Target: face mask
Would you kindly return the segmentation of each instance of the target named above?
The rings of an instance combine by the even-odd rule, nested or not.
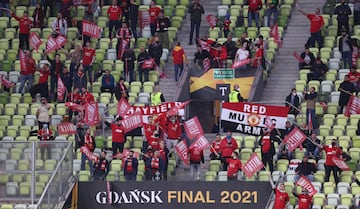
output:
[[[175,119],[171,119],[169,120],[173,123],[175,123]]]
[[[296,93],[291,94],[294,96],[295,96],[298,94]]]
[[[231,135],[227,135],[226,137],[228,141],[229,140],[231,139]]]

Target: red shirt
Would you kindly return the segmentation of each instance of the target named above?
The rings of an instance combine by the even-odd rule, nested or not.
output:
[[[21,69],[21,74],[24,75],[29,75],[34,74],[36,70],[36,66],[35,61],[34,59],[30,57],[26,57],[25,60],[25,69]]]
[[[202,162],[203,156],[203,150],[199,150],[197,147],[195,147],[189,150],[190,159],[190,162],[194,163],[198,163]]]
[[[85,49],[84,47],[83,54],[83,65],[91,65],[94,57],[95,55],[95,49],[86,47]]]
[[[226,160],[228,164],[227,173],[228,178],[229,177],[235,177],[237,175],[238,171],[240,171],[242,167],[242,164],[240,160],[238,159],[229,158],[227,159]]]
[[[323,147],[324,150],[326,154],[326,160],[325,165],[328,166],[335,166],[337,165],[333,162],[333,158],[336,157],[340,157],[340,156],[342,152],[343,151],[339,148],[335,146],[327,146],[327,145]]]
[[[181,137],[181,129],[179,121],[174,122],[176,123],[168,122],[168,124],[166,126],[166,131],[168,135],[168,138],[171,139],[180,139]]]
[[[220,143],[220,141],[216,142],[218,141],[213,141],[212,144],[212,148],[210,149],[211,153],[214,153],[216,150],[217,153],[221,152]]]
[[[238,145],[235,139],[233,138],[231,138],[229,142],[226,138],[226,137],[222,139],[220,143],[221,153],[222,153],[222,157],[231,157],[231,153],[232,154],[234,150],[238,149]]]
[[[324,21],[322,16],[320,15],[311,14],[307,14],[307,18],[309,19],[311,24],[310,27],[310,32],[313,33],[319,32],[324,24]]]
[[[43,70],[40,71],[39,79],[39,83],[44,84],[42,83],[46,83],[48,82],[48,78],[50,74],[50,71],[48,70],[45,71]]]
[[[270,136],[266,135],[262,137],[261,151],[264,153],[268,153],[270,151],[271,147],[271,141]]]
[[[27,17],[28,18],[22,17],[20,18],[13,14],[13,16],[18,22],[19,20],[19,34],[29,34],[30,32],[30,28],[32,23],[31,19]]]
[[[248,3],[249,5],[248,10],[251,11],[257,11],[259,6],[262,6],[262,1],[260,0],[249,0]]]
[[[88,92],[84,92],[81,96],[81,103],[84,104],[85,104],[95,101],[94,96],[90,93]]]
[[[49,140],[52,135],[52,133],[51,129],[47,129],[45,130],[41,129],[39,130],[38,131],[38,135],[41,141],[44,141]]]
[[[309,209],[311,204],[312,204],[312,196],[308,194],[299,194],[298,197],[298,209]]]
[[[349,77],[349,81],[352,83],[357,83],[360,77],[360,72],[359,74],[356,70],[355,72],[349,72],[348,75]]]
[[[168,120],[167,115],[166,113],[163,113],[159,114],[157,118],[154,119],[154,123],[157,123],[161,129],[165,130],[165,127]]]
[[[173,63],[179,65],[183,64],[183,62],[185,54],[184,49],[179,46],[174,46],[176,47],[172,50],[173,62]]]
[[[275,198],[274,209],[284,209],[286,208],[286,204],[289,200],[289,196],[286,192],[282,192],[277,189],[273,189],[275,190]]]
[[[108,17],[109,15],[109,20],[115,20],[115,21],[119,20],[122,14],[122,12],[121,7],[116,5],[117,6],[113,6],[113,5],[109,7],[107,11]]]
[[[150,23],[155,23],[158,16],[160,12],[160,8],[156,6],[154,7],[150,7],[148,11],[149,11],[150,17]]]
[[[253,67],[257,67],[258,65],[262,63],[263,51],[263,49],[259,49],[261,48],[257,49],[255,53],[255,57],[253,58],[255,58],[253,62]]]
[[[124,127],[122,125],[118,125],[114,123],[110,126],[112,130],[112,142],[124,143],[125,142],[124,137],[125,137],[124,134],[125,134],[124,131]]]

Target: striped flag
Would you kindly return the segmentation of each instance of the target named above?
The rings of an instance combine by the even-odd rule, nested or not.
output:
[[[273,123],[273,122],[269,116],[266,116],[265,124],[265,128],[266,126],[269,130],[270,133],[275,127],[275,123]]]
[[[58,101],[62,101],[64,98],[66,90],[66,88],[61,78],[59,77],[61,76],[58,76],[57,89],[57,95]]]
[[[311,133],[313,130],[313,125],[312,116],[311,112],[309,112],[308,117],[308,128]]]

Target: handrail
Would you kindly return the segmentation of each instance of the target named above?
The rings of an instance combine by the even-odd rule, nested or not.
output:
[[[184,84],[187,79],[189,71],[189,64],[185,64],[184,67],[183,71],[181,75],[178,80],[174,94],[174,101],[178,101],[182,88]]]

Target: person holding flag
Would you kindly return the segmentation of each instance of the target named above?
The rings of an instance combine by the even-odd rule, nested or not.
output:
[[[339,92],[340,90],[340,95],[338,103],[339,105],[339,109],[338,113],[341,114],[345,113],[344,112],[344,107],[346,107],[349,101],[351,96],[356,90],[355,86],[349,81],[349,77],[350,76],[346,75],[344,76],[344,80],[340,85],[338,89]]]
[[[297,166],[295,170],[296,174],[294,178],[294,180],[296,183],[301,176],[305,176],[311,182],[315,181],[314,180],[314,174],[317,170],[316,166],[315,164],[308,161],[308,157],[307,156],[303,156],[303,159],[301,163]]]
[[[203,165],[205,161],[204,160],[203,150],[201,150],[197,147],[194,146],[193,148],[189,149],[190,168],[190,172],[193,179],[196,180],[200,180],[200,169],[202,163]]]
[[[274,190],[275,194],[275,198],[274,209],[286,209],[289,202],[289,196],[287,192],[285,190],[285,186],[283,182],[278,182],[278,183],[277,187],[274,182],[270,173],[269,174],[269,181],[273,190]]]
[[[148,147],[149,146],[150,146],[154,149],[157,150],[159,145],[158,143],[159,141],[159,133],[158,126],[154,123],[152,114],[149,116],[148,117],[148,122],[143,124],[143,144],[142,151],[145,152]]]
[[[238,152],[234,151],[233,153],[232,151],[231,158],[226,158],[227,164],[227,176],[229,181],[235,181],[237,180],[238,172],[242,170],[242,164],[238,157]]]
[[[110,170],[110,164],[108,160],[106,158],[106,151],[102,149],[100,157],[94,164],[94,171],[93,176],[94,180],[98,180],[103,181],[107,178],[106,177]]]
[[[31,57],[31,51],[27,50],[25,53],[25,57],[24,59],[20,59],[21,64],[20,79],[20,86],[18,92],[19,93],[23,93],[23,89],[25,85],[26,81],[28,90],[30,90],[33,84],[34,79],[34,75],[36,71],[36,64],[35,60]]]
[[[33,97],[33,103],[35,100],[36,94],[40,93],[41,97],[48,98],[48,90],[49,92],[48,85],[48,80],[50,73],[50,71],[49,64],[45,63],[39,70],[39,83],[31,87],[30,92],[32,99]]]
[[[93,79],[92,65],[95,60],[96,53],[95,49],[91,48],[91,43],[92,42],[88,41],[85,43],[85,47],[83,49],[82,66],[83,64],[84,73],[87,74],[88,80],[92,87]]]
[[[161,180],[162,175],[164,170],[164,162],[162,158],[160,158],[160,152],[159,150],[155,150],[153,156],[147,159],[148,160],[144,163],[149,165],[147,166],[151,168],[151,176],[153,181],[157,181]]]
[[[294,188],[292,192],[293,195],[298,198],[297,202],[298,206],[298,209],[311,209],[313,204],[313,198],[308,192],[305,188],[302,188],[302,192],[301,194],[297,194],[295,187]]]
[[[56,53],[54,59],[52,59],[48,56],[47,55],[47,60],[49,61],[51,65],[50,72],[50,79],[51,77],[50,84],[50,95],[49,95],[51,100],[55,99],[54,95],[55,91],[55,87],[57,87],[58,78],[61,73],[63,72],[64,64],[60,59],[60,54]]]
[[[177,115],[171,115],[167,121],[165,125],[165,130],[164,130],[167,135],[166,141],[166,147],[170,150],[175,147],[179,140],[181,140],[182,134],[180,123],[179,119]]]
[[[276,142],[280,145],[281,141],[278,137],[279,136],[275,136],[275,130],[271,131],[271,133],[268,128],[264,129],[259,141],[259,145],[261,148],[261,158],[265,168],[268,163],[271,174],[272,173],[274,169],[273,162],[273,157],[275,153],[275,147],[274,142]]]
[[[124,174],[126,181],[136,181],[136,178],[138,170],[138,162],[137,158],[134,157],[134,151],[132,150],[130,150],[127,157],[126,158],[124,164]]]
[[[239,148],[237,143],[235,139],[232,137],[232,133],[229,131],[227,131],[226,136],[220,141],[221,157],[223,165],[223,170],[226,171],[228,167],[228,163],[227,159],[230,158],[232,158],[233,152]]]
[[[38,130],[38,139],[42,142],[40,145],[40,150],[41,158],[42,160],[51,159],[51,155],[50,144],[48,143],[44,143],[45,141],[54,140],[53,134],[51,130],[52,129],[49,129],[47,124],[44,124],[42,128]],[[47,156],[45,159],[45,151],[46,149]]]
[[[85,146],[92,154],[94,151],[96,146],[95,145],[95,141],[93,136],[91,136],[91,131],[88,127],[88,129],[86,129],[85,134],[80,140],[81,140],[80,145],[83,146]],[[94,172],[94,169],[92,160],[89,159],[85,153],[82,153],[81,160],[81,170],[85,170],[85,161],[88,160],[89,165],[91,174],[95,173]]]
[[[131,31],[128,27],[126,22],[123,22],[121,26],[116,32],[116,37],[118,40],[116,48],[117,53],[117,57],[118,59],[122,59],[124,53],[130,44],[130,40],[132,37]]]
[[[124,119],[120,116],[118,116],[115,123],[111,123],[111,125],[109,122],[105,121],[105,124],[109,126],[112,130],[112,146],[113,156],[115,156],[119,150],[120,153],[123,153],[124,147],[126,140],[124,128],[122,124],[122,119]]]

